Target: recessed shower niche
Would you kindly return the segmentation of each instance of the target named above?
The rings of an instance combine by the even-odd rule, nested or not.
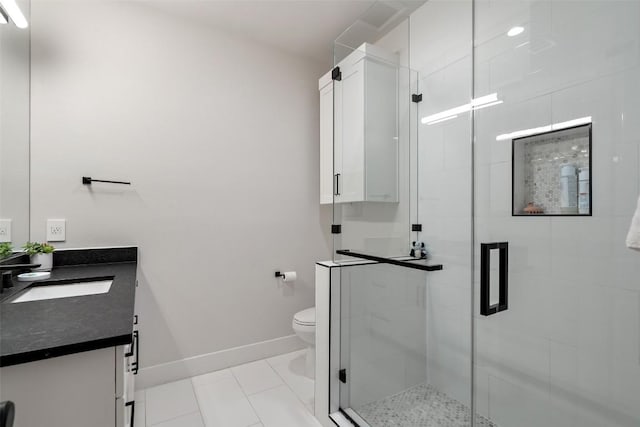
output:
[[[512,216],[569,215],[591,216],[592,211],[591,146],[592,124],[583,125],[531,135],[512,140],[512,192]]]

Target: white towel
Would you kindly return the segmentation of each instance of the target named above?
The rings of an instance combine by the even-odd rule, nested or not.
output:
[[[627,236],[626,244],[628,248],[640,251],[640,197],[638,201],[638,206],[634,215],[629,232]]]

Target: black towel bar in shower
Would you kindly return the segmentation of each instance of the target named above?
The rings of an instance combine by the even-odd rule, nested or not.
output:
[[[425,264],[425,259],[406,259],[388,258],[353,252],[350,250],[337,250],[336,253],[342,255],[374,261],[381,263],[391,264],[408,268],[426,271],[436,271],[444,269],[442,264]]]
[[[120,181],[108,180],[104,180],[94,179],[90,177],[82,177],[82,183],[86,185],[90,185],[94,182],[107,183],[116,184],[127,185],[131,185],[131,182]]]

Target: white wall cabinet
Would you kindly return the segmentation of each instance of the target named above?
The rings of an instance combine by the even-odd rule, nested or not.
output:
[[[330,71],[319,80],[320,102],[320,204],[331,204],[333,201],[334,184],[333,177],[333,114],[333,83]]]
[[[117,346],[0,368],[0,400],[12,400],[16,408],[14,427],[133,427],[134,396],[132,362],[133,358],[137,359],[137,355],[131,355],[130,346]]]
[[[333,199],[336,203],[359,202],[398,202],[398,69],[393,56],[369,44],[364,44],[339,63],[340,78],[333,80],[330,72],[319,80],[321,122],[320,131],[321,149],[321,203],[330,203]]]

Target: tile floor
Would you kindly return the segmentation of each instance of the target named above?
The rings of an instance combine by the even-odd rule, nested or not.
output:
[[[305,350],[302,350],[214,372],[136,392],[135,426],[173,427],[320,427],[318,421],[313,417],[314,393],[314,382],[303,375]]]

